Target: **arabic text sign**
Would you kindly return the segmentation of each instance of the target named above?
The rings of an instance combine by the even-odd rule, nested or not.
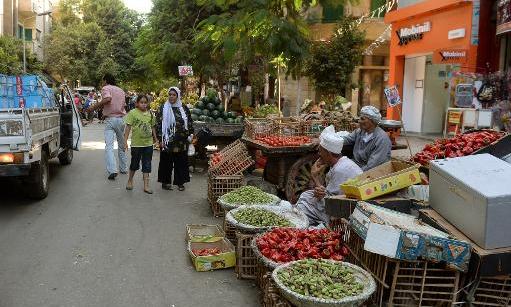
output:
[[[179,76],[193,76],[193,71],[192,66],[178,66]]]

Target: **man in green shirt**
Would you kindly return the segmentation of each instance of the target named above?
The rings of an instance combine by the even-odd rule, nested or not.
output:
[[[133,178],[135,173],[140,167],[140,162],[142,162],[142,168],[144,184],[144,192],[151,194],[154,192],[149,188],[149,179],[151,171],[151,163],[153,151],[153,144],[158,142],[155,129],[156,121],[155,117],[148,109],[148,98],[144,95],[138,95],[136,102],[136,108],[130,111],[125,118],[126,127],[124,135],[125,147],[127,151],[128,145],[128,137],[132,131],[131,142],[131,161],[128,182],[126,186],[127,190],[133,190]]]

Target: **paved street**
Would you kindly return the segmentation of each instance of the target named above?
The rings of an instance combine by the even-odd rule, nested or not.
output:
[[[195,272],[185,248],[185,224],[190,223],[220,223],[221,219],[212,218],[206,199],[206,177],[195,173],[185,192],[165,191],[153,180],[154,195],[143,194],[141,174],[137,176],[135,191],[125,191],[126,175],[121,175],[115,182],[107,181],[103,168],[103,127],[95,123],[92,127],[86,127],[82,151],[75,153],[75,159],[72,165],[64,167],[52,160],[51,169],[50,195],[44,201],[36,202],[24,199],[19,184],[9,181],[0,181],[0,307],[49,306],[167,306],[259,306],[258,290],[252,282],[236,280],[233,269],[202,273]],[[157,169],[158,155],[153,158],[153,178]]]

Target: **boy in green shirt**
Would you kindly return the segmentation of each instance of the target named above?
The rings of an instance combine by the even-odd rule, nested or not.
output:
[[[149,179],[151,171],[151,163],[153,151],[153,144],[158,142],[155,128],[156,120],[153,114],[148,109],[148,98],[144,95],[138,95],[136,102],[136,108],[130,111],[125,118],[126,127],[124,135],[125,146],[125,150],[127,150],[128,146],[127,140],[132,130],[131,145],[131,161],[129,173],[129,178],[126,187],[127,190],[133,190],[133,179],[135,172],[140,168],[140,162],[142,162],[142,168],[144,184],[144,192],[150,194],[154,193],[149,187]]]

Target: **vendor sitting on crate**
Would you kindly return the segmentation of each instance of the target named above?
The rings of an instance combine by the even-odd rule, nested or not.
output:
[[[378,109],[373,106],[365,106],[361,109],[359,123],[360,127],[344,138],[344,145],[348,145],[353,146],[353,159],[356,164],[361,167],[364,172],[391,160],[391,154],[392,144],[390,139],[386,132],[378,126],[382,118],[382,117]]]
[[[321,165],[329,167],[330,169],[325,178],[325,186],[320,183],[319,180],[313,177],[316,184],[315,189],[303,192],[300,196],[296,206],[305,213],[309,219],[309,224],[313,226],[323,223],[328,226],[330,219],[325,210],[325,196],[337,195],[341,194],[340,185],[349,179],[356,177],[362,173],[362,169],[354,162],[348,158],[342,156],[343,138],[340,133],[336,133],[334,126],[329,126],[320,134],[320,144],[319,149],[320,159],[316,162],[314,167],[321,167]]]

